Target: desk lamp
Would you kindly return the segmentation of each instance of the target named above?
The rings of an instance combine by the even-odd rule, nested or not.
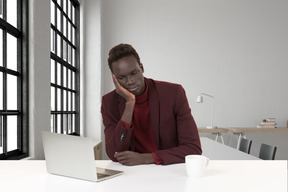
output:
[[[218,128],[215,126],[213,126],[214,111],[215,98],[213,96],[203,93],[201,93],[197,98],[197,103],[203,103],[203,96],[205,96],[209,97],[213,99],[212,111],[211,120],[211,125],[206,127],[208,129]]]

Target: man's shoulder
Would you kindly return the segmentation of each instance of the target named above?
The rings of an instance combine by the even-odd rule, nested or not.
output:
[[[118,98],[118,93],[117,95],[116,90],[112,90],[114,91],[111,91],[102,96],[102,100],[114,100]]]

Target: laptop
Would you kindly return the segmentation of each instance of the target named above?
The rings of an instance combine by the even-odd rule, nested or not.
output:
[[[44,151],[46,162],[47,171],[52,174],[64,176],[96,182],[111,178],[119,175],[123,173],[123,171],[114,170],[96,167],[94,152],[94,144],[93,140],[88,138],[69,135],[65,135],[61,134],[42,131],[42,135]]]

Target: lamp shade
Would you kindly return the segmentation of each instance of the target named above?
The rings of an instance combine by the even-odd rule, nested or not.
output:
[[[197,98],[197,103],[203,103],[203,96],[199,95]]]

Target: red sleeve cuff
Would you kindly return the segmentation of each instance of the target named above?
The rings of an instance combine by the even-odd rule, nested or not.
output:
[[[158,157],[155,153],[152,153],[152,154],[154,158],[155,164],[158,165],[163,164],[163,162],[162,158]]]
[[[131,128],[132,126],[132,122],[130,123],[124,122],[126,121],[121,120],[122,124],[127,128]]]

